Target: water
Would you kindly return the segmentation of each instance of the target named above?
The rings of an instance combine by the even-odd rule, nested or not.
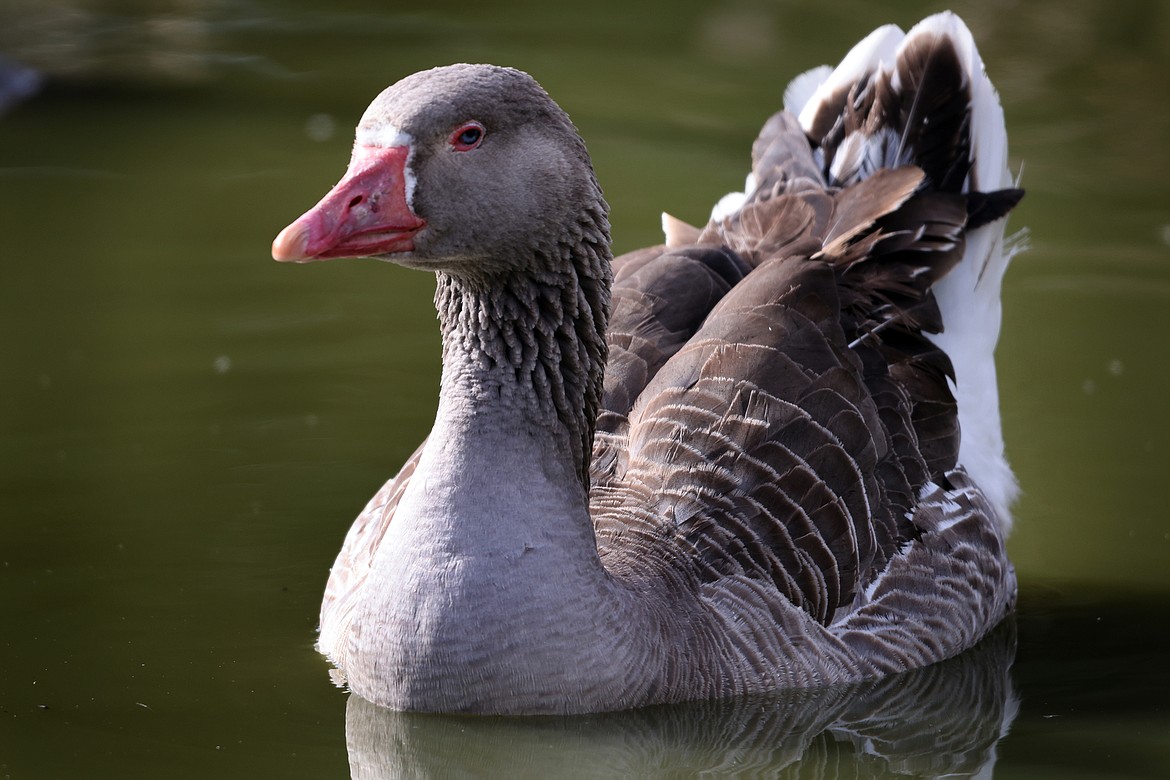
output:
[[[311,643],[325,573],[354,514],[427,432],[435,401],[439,352],[428,277],[368,261],[285,268],[267,258],[274,233],[319,197],[344,169],[352,125],[373,94],[404,73],[455,60],[490,60],[532,71],[573,116],[588,142],[613,211],[618,251],[656,242],[659,210],[699,222],[716,196],[741,184],[750,142],[790,75],[837,56],[878,23],[909,23],[938,7],[930,4],[708,2],[615,3],[404,6],[349,0],[322,9],[310,2],[0,0],[0,52],[47,73],[47,88],[0,118],[0,777],[324,776],[385,766],[408,775],[510,768],[523,775],[679,774],[764,767],[796,777],[992,772],[999,777],[1160,777],[1170,775],[1170,519],[1160,495],[1170,471],[1170,364],[1164,359],[1170,326],[1170,13],[1161,2],[955,2],[974,30],[1003,100],[1027,195],[1011,224],[1031,228],[1031,251],[1019,259],[1006,280],[1000,378],[1007,448],[1024,489],[1010,546],[1023,582],[1017,643],[872,691],[828,691],[817,701],[776,699],[551,722],[485,721],[372,713],[333,687]]]

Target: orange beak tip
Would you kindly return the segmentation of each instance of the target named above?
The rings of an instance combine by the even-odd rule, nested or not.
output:
[[[297,262],[307,260],[306,248],[309,236],[306,225],[299,221],[291,224],[282,230],[274,240],[272,246],[272,258],[279,262]]]

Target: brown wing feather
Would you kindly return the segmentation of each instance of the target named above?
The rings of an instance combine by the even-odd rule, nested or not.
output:
[[[590,484],[605,486],[626,460],[628,415],[641,394],[668,360],[692,338],[716,303],[743,278],[750,268],[726,247],[695,247],[674,251],[661,246],[631,253],[615,259],[612,309],[607,335],[609,351],[601,411],[598,417]]]
[[[779,258],[756,269],[723,300],[693,340],[660,371],[630,418],[627,472],[593,493],[595,514],[604,557],[622,569],[638,567],[622,557],[646,553],[624,543],[623,534],[632,525],[643,526],[642,538],[652,538],[699,582],[739,574],[768,578],[787,597],[824,623],[855,596],[859,574],[881,566],[907,536],[891,513],[878,475],[880,462],[894,456],[880,414],[864,383],[862,362],[850,351],[836,315],[838,277],[829,265],[804,258]],[[627,517],[622,509],[631,505],[650,505],[654,510]]]
[[[920,491],[955,466],[958,442],[955,402],[947,384],[950,362],[921,332],[940,323],[929,287],[960,259],[967,206],[962,196],[922,188],[928,176],[918,167],[884,170],[843,188],[827,187],[811,145],[792,117],[778,114],[767,125],[753,149],[759,186],[739,212],[704,229],[695,248],[637,254],[618,261],[610,342],[616,372],[607,377],[605,407],[597,440],[591,503],[603,561],[619,577],[669,574],[698,586],[736,576],[765,580],[823,624],[850,605],[922,529],[910,519]]]

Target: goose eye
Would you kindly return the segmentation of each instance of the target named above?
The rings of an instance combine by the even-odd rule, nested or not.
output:
[[[485,134],[485,128],[478,122],[473,121],[464,124],[453,132],[450,139],[450,144],[454,150],[463,152],[472,150],[479,146]]]

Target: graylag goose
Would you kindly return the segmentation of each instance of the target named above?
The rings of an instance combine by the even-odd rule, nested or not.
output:
[[[1004,217],[1021,197],[1008,172],[1002,110],[967,27],[955,16],[940,13],[906,32],[883,26],[859,43],[836,69],[820,68],[797,78],[755,142],[746,192],[725,197],[702,229],[665,217],[666,244],[611,258],[608,211],[584,144],[564,111],[525,72],[486,65],[455,65],[413,74],[381,92],[361,118],[348,171],[331,192],[276,237],[272,256],[284,262],[370,256],[435,274],[443,363],[438,409],[431,434],[357,518],[332,569],[321,612],[319,648],[341,672],[351,691],[379,705],[402,710],[511,714],[594,712],[863,680],[931,664],[972,647],[1013,608],[1017,584],[1003,544],[1016,485],[1003,453],[993,355],[1000,319],[999,288],[1011,251],[1004,243]]]

